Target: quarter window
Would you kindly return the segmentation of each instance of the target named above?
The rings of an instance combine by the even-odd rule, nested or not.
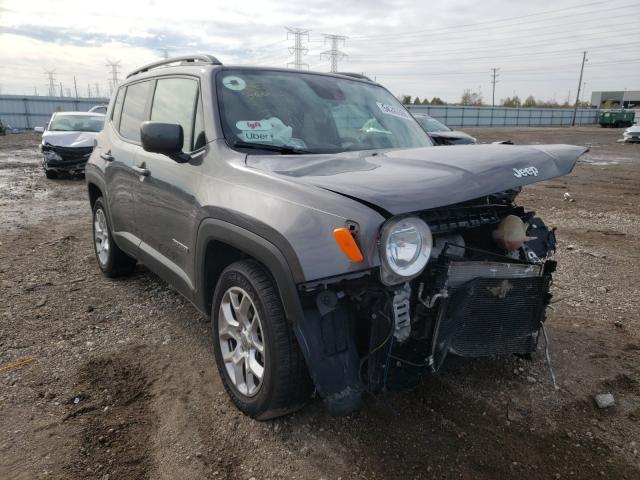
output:
[[[184,136],[183,151],[192,151],[194,115],[198,93],[198,81],[182,78],[168,78],[158,80],[154,96],[151,114],[151,121],[155,121],[169,123],[178,124],[182,127]]]
[[[140,141],[140,127],[142,122],[146,120],[145,113],[149,90],[152,82],[147,81],[133,84],[127,86],[122,112],[120,126],[119,130],[122,136],[131,140],[138,142]]]

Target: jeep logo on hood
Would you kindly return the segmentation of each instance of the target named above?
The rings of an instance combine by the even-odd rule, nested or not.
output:
[[[526,167],[521,169],[513,168],[514,174],[515,177],[520,178],[527,176],[535,176],[537,177],[539,172],[537,168],[532,166],[530,167]]]

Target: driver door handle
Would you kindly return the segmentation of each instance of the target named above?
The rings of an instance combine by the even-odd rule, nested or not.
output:
[[[151,171],[144,167],[144,163],[139,166],[132,166],[132,169],[137,173],[142,176],[149,176]]]

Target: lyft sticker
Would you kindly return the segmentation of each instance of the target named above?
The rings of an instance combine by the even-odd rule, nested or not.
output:
[[[242,131],[271,131],[272,127],[271,123],[267,121],[238,121],[235,127]]]
[[[386,104],[379,102],[375,102],[379,108],[383,113],[405,119],[410,119],[411,117],[408,111],[406,111],[403,107]]]

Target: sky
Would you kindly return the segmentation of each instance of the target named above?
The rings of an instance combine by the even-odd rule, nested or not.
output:
[[[588,99],[593,90],[640,90],[640,26],[640,2],[636,0],[539,0],[535,2],[508,0],[331,0],[277,1],[266,0],[161,2],[152,0],[99,2],[94,0],[0,0],[0,94],[48,94],[47,71],[53,71],[57,88],[75,96],[74,76],[79,96],[109,92],[110,62],[119,62],[120,79],[136,67],[160,58],[166,51],[170,56],[197,53],[212,53],[225,64],[285,67],[293,60],[288,48],[294,44],[284,27],[309,30],[302,43],[309,50],[302,60],[314,71],[329,71],[329,61],[320,54],[330,48],[323,35],[332,34],[347,37],[339,48],[346,55],[339,59],[339,71],[364,73],[397,94],[431,98],[435,96],[456,103],[467,88],[481,92],[486,103],[492,104],[491,68],[497,68],[495,101],[516,94],[522,98],[531,95],[542,100],[575,101],[583,50],[587,52],[582,99]]]

